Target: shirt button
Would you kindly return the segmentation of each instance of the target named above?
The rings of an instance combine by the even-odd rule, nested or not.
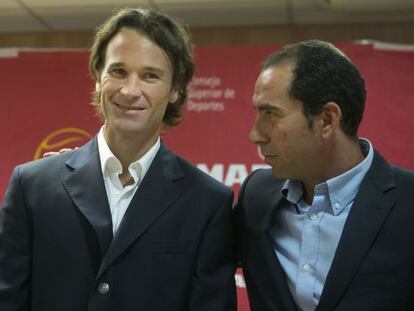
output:
[[[312,220],[312,221],[317,219],[317,215],[313,213],[309,215],[309,219]]]
[[[304,264],[303,266],[303,270],[306,272],[310,272],[311,270],[311,268],[309,264]]]
[[[335,203],[334,206],[335,209],[340,209],[341,205],[339,203]]]
[[[110,288],[108,283],[102,282],[104,283],[100,283],[98,287],[98,290],[100,294],[104,295],[108,293]]]

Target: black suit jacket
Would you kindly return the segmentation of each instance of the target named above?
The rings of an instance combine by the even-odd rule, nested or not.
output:
[[[414,207],[412,195],[414,191],[414,173],[391,166],[375,151],[373,163],[362,183],[344,227],[322,294],[317,310],[324,311],[347,311],[414,310]],[[279,191],[285,182],[273,177],[270,169],[253,172],[243,184],[235,212],[239,238],[239,250],[252,311],[292,311],[297,309],[287,285],[285,274],[275,254],[272,239],[268,232],[274,212],[281,206],[288,203]]]
[[[232,248],[231,210],[233,194],[229,189],[170,152],[162,145],[145,177],[133,198],[116,234],[112,239],[111,217],[100,165],[96,138],[78,150],[18,166],[14,171],[0,211],[0,311],[22,310],[43,311],[89,311],[176,310],[235,310],[234,270]],[[108,283],[107,293],[100,293],[99,286],[103,283]]]

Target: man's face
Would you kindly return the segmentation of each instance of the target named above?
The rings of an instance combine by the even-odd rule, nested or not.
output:
[[[288,64],[281,64],[274,67],[269,68],[263,71],[256,81],[253,98],[253,105],[256,112],[256,117],[254,125],[249,135],[250,140],[259,146],[267,164],[271,165],[274,176],[284,179],[288,179],[305,180],[311,172],[317,161],[316,161],[321,142],[318,131],[314,125],[310,129],[308,120],[304,115],[302,107],[302,102],[296,99],[292,98],[288,95],[292,78],[292,65]]]
[[[116,137],[125,136],[138,137],[146,141],[154,140],[159,134],[168,102],[175,102],[178,93],[172,88],[172,66],[166,53],[155,43],[143,35],[132,29],[122,28],[110,41],[107,47],[105,58],[105,64],[96,87],[101,91],[100,103],[103,116],[105,120],[105,137]]]

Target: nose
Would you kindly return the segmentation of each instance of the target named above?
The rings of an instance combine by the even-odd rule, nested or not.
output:
[[[265,144],[269,141],[268,139],[262,132],[259,128],[259,124],[256,122],[255,122],[248,136],[249,140],[254,144],[261,145]]]
[[[141,86],[138,77],[134,76],[135,75],[130,75],[129,77],[124,80],[124,83],[121,88],[120,93],[128,99],[140,97],[142,93]]]

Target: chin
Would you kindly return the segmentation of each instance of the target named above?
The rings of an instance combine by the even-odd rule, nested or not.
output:
[[[126,132],[137,132],[142,131],[143,127],[144,129],[144,124],[143,124],[140,122],[133,120],[117,120],[119,121],[113,124],[115,125],[118,130]]]

